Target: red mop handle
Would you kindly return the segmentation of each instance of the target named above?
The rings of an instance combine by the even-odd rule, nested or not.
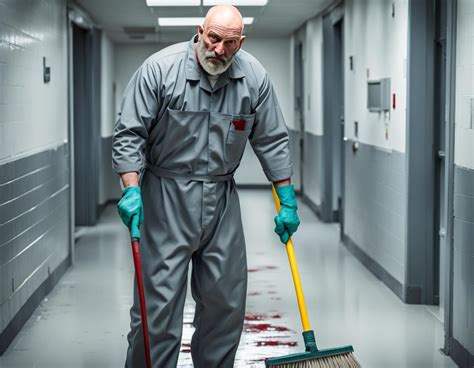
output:
[[[145,349],[146,367],[151,368],[150,347],[149,343],[149,339],[147,319],[147,315],[144,289],[142,271],[140,258],[139,251],[139,243],[137,239],[132,239],[132,250],[134,261],[138,290],[139,295],[141,319],[143,336],[144,340]]]

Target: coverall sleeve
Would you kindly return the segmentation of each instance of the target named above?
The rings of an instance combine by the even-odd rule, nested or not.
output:
[[[144,166],[144,151],[151,126],[157,115],[159,106],[159,100],[158,85],[159,77],[158,68],[153,66],[150,62],[146,61],[133,75],[125,90],[121,105],[121,113],[115,125],[112,146],[112,163],[115,173],[134,172],[132,171],[140,172]]]
[[[273,182],[290,178],[293,172],[290,155],[288,130],[271,82],[266,72],[264,72],[259,85],[259,99],[255,111],[255,121],[253,129],[249,139],[253,149],[259,161],[268,180]]]

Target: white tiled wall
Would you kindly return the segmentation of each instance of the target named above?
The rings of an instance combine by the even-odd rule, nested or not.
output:
[[[456,49],[456,95],[455,118],[455,164],[467,168],[474,169],[474,0],[458,0],[457,42]]]
[[[67,36],[66,29],[67,25],[65,0],[35,1],[16,1],[0,0],[0,163],[11,161],[21,156],[26,156],[64,143],[67,139]],[[46,57],[46,64],[51,67],[51,83],[43,84],[43,57]]]
[[[346,118],[345,135],[350,139],[354,139],[354,121],[359,122],[359,141],[368,144],[405,153],[406,137],[406,91],[407,87],[406,72],[408,21],[408,0],[393,1],[385,0],[346,0],[345,5],[345,113]],[[367,108],[367,81],[382,78],[391,78],[391,92],[396,94],[396,109],[391,109],[390,115],[369,112]],[[349,70],[349,56],[353,57],[353,71]],[[395,17],[392,17],[392,3],[395,7]],[[388,131],[388,140],[386,136],[386,127]]]

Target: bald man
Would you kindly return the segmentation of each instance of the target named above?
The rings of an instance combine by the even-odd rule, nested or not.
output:
[[[287,130],[274,90],[265,70],[257,60],[241,48],[244,41],[242,15],[233,6],[217,6],[210,9],[202,26],[198,26],[198,34],[189,41],[168,47],[150,56],[134,74],[124,93],[120,117],[116,124],[113,141],[113,165],[123,182],[123,195],[118,205],[119,214],[134,238],[140,239],[140,252],[142,257],[152,362],[153,367],[176,367],[180,349],[183,312],[187,286],[188,266],[192,263],[191,291],[196,304],[191,352],[195,368],[232,368],[244,321],[247,280],[246,251],[238,195],[233,177],[249,139],[268,179],[276,185],[282,208],[275,220],[275,230],[284,244],[299,225],[295,193],[290,180],[292,173]],[[125,367],[141,368],[145,366],[137,291],[131,311],[131,330],[128,336],[129,345]]]

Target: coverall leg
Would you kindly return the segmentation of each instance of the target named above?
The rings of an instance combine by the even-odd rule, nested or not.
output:
[[[247,268],[245,242],[241,219],[240,206],[234,182],[227,184],[227,193],[222,197],[225,202],[203,234],[203,238],[199,250],[194,253],[191,286],[193,297],[196,302],[196,307],[194,323],[196,330],[193,335],[191,346],[191,350],[194,366],[198,368],[231,368],[233,365],[243,326],[245,311],[247,284]]]
[[[176,367],[181,344],[184,305],[186,293],[189,261],[193,261],[192,292],[197,304],[194,323],[196,330],[193,336],[191,350],[195,367],[208,368],[232,367],[241,334],[244,319],[247,277],[246,253],[238,197],[234,182],[206,183],[179,181],[158,178],[146,172],[142,182],[142,190],[145,210],[140,247],[146,296],[152,367],[167,368]],[[135,291],[134,305],[131,310],[131,330],[128,336],[129,345],[126,363],[126,368],[140,368],[145,367],[138,296]]]

